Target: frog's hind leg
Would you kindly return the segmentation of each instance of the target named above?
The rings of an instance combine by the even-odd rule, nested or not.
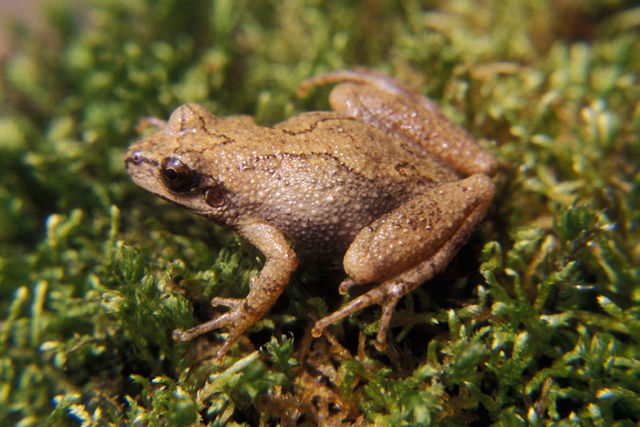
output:
[[[484,212],[479,211],[474,215],[470,216],[463,226],[459,228],[453,236],[432,255],[409,270],[397,276],[382,283],[373,289],[351,301],[336,311],[316,322],[311,333],[317,337],[321,335],[323,330],[330,325],[370,305],[380,305],[382,309],[375,344],[377,351],[383,351],[386,347],[386,337],[394,310],[401,297],[405,295],[436,274],[448,263],[465,241],[468,233],[484,215]]]
[[[352,70],[338,70],[320,74],[311,77],[303,81],[298,88],[297,95],[301,97],[305,96],[309,89],[315,86],[329,84],[333,83],[350,82],[362,84],[369,84],[377,86],[382,90],[399,94],[414,93],[413,90],[399,81],[384,73],[371,69],[362,67]]]
[[[385,349],[387,332],[395,306],[401,297],[432,277],[448,264],[486,213],[494,192],[493,182],[486,175],[478,174],[460,181],[444,184],[426,191],[365,227],[356,237],[345,254],[344,262],[345,270],[350,278],[341,284],[341,293],[358,284],[381,282],[377,287],[356,298],[337,311],[317,321],[312,332],[316,336],[321,335],[323,330],[331,324],[371,305],[380,305],[382,309],[376,343],[376,349]]]
[[[437,106],[429,99],[395,79],[377,71],[362,69],[336,71],[318,75],[303,82],[300,86],[298,93],[303,96],[310,87],[322,84],[341,83],[332,90],[330,97],[330,104],[335,111],[363,120],[389,133],[401,136],[417,144],[458,172],[469,175],[477,173],[483,173],[491,176],[495,174],[497,167],[497,160],[493,154],[479,146],[473,138],[461,127],[445,116]]]

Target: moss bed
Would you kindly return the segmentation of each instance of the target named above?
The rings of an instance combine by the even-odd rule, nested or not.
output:
[[[636,2],[619,0],[388,0],[382,1],[92,0],[79,10],[61,2],[49,2],[45,14],[50,28],[43,34],[15,25],[16,49],[0,65],[0,424],[5,425],[463,425],[636,425],[640,410],[640,9]],[[182,102],[201,102],[217,115],[250,114],[261,124],[272,124],[300,111],[328,108],[325,88],[302,100],[294,97],[298,83],[315,73],[363,65],[387,72],[425,93],[499,157],[498,194],[486,219],[448,269],[403,299],[394,314],[387,352],[379,353],[372,346],[379,309],[370,308],[330,328],[328,336],[312,341],[308,333],[311,321],[343,304],[336,287],[344,277],[339,263],[318,263],[309,256],[272,310],[250,330],[221,364],[211,359],[211,350],[224,339],[223,330],[186,344],[173,342],[171,332],[211,318],[212,296],[242,296],[261,265],[260,254],[225,229],[178,209],[134,186],[124,170],[124,150],[137,137],[136,124],[142,116],[165,117]]]

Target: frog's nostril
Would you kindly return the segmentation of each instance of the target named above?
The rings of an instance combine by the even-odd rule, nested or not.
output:
[[[140,164],[143,160],[143,157],[139,151],[134,151],[132,154],[125,159],[125,163],[132,163],[136,165]]]

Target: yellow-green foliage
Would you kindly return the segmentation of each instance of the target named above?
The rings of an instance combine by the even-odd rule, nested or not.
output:
[[[217,114],[253,114],[260,123],[273,123],[299,111],[326,108],[326,90],[304,101],[293,97],[300,80],[326,70],[365,65],[387,71],[424,92],[501,158],[497,197],[485,223],[454,262],[456,266],[402,300],[395,315],[388,354],[376,353],[371,346],[377,314],[372,308],[331,329],[345,347],[356,349],[355,330],[367,333],[366,359],[346,359],[339,364],[341,394],[361,411],[365,421],[388,425],[445,424],[550,425],[634,425],[640,412],[640,9],[634,1],[616,0],[390,0],[382,1],[94,0],[75,11],[61,3],[47,6],[48,33],[43,37],[17,26],[18,48],[0,67],[0,425],[55,425],[174,425],[279,422],[257,403],[268,393],[295,392],[300,365],[295,357],[311,313],[337,308],[340,269],[301,269],[275,308],[250,330],[249,338],[262,347],[260,352],[233,351],[220,368],[188,359],[191,343],[178,344],[170,338],[173,328],[187,327],[210,316],[207,300],[214,296],[243,296],[260,264],[253,249],[238,244],[232,234],[153,198],[132,184],[124,171],[123,155],[140,116],[165,117],[183,102],[201,102]]]

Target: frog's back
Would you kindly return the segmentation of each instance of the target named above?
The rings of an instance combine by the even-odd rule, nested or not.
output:
[[[301,149],[334,157],[342,164],[349,167],[353,171],[373,179],[386,179],[414,187],[427,186],[431,183],[452,181],[458,178],[453,171],[417,145],[399,136],[390,135],[372,125],[355,118],[332,112],[310,112],[297,115],[277,125],[275,129],[280,130],[287,134],[286,151],[293,152]]]
[[[389,135],[359,120],[329,112],[313,112],[296,116],[272,128],[257,128],[254,136],[244,135],[245,141],[218,148],[226,152],[223,170],[219,169],[226,186],[234,196],[234,203],[247,218],[259,218],[274,224],[299,244],[320,250],[345,249],[361,229],[405,201],[437,183],[457,179],[455,173],[409,141]]]

